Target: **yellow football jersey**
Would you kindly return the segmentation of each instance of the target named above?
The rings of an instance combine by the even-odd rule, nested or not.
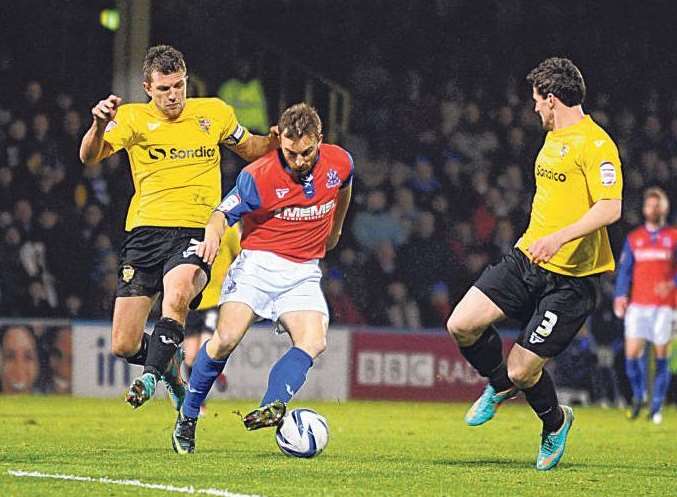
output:
[[[535,162],[536,191],[533,201],[530,222],[526,231],[515,245],[526,254],[530,244],[541,237],[551,234],[577,221],[600,199],[622,199],[622,176],[620,159],[616,145],[602,128],[587,115],[582,120],[574,125],[548,133]],[[606,228],[602,227],[590,234],[563,245],[549,262],[539,264],[543,268],[559,274],[579,277],[614,270],[615,265]]]
[[[237,224],[231,227],[227,227],[221,241],[219,253],[211,268],[211,278],[206,288],[204,289],[202,298],[198,310],[208,309],[217,306],[220,295],[223,282],[228,269],[240,251],[240,234],[239,225]]]
[[[249,132],[239,124],[232,108],[218,98],[188,98],[180,116],[174,120],[169,120],[152,101],[145,104],[136,103],[123,105],[118,109],[115,119],[107,127],[103,138],[116,152],[124,147],[129,156],[135,192],[131,200],[127,215],[126,226],[127,231],[139,226],[184,227],[204,227],[212,211],[221,200],[221,181],[219,144],[236,145],[244,142],[250,138]]]

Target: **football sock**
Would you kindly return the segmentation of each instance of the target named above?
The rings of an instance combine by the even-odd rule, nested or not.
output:
[[[655,362],[655,372],[654,385],[651,406],[651,413],[659,412],[662,406],[671,380],[671,373],[668,366],[668,360],[665,358],[657,358]]]
[[[225,367],[228,357],[222,360],[215,360],[209,357],[206,348],[208,342],[205,342],[200,349],[194,361],[184,402],[182,408],[182,415],[193,418],[197,418],[199,414],[201,406],[208,394],[215,380],[222,372]]]
[[[480,375],[489,379],[489,382],[498,393],[509,389],[514,386],[508,377],[507,368],[503,359],[502,342],[497,331],[494,326],[489,326],[483,333],[475,343],[467,347],[459,347],[461,353],[470,364],[478,371]]]
[[[546,370],[543,370],[540,378],[536,384],[529,388],[523,389],[528,402],[537,415],[543,421],[543,432],[553,432],[558,430],[564,421],[563,412],[559,405],[555,388],[550,375]]]
[[[147,355],[150,337],[150,335],[143,333],[140,347],[138,351],[133,355],[125,358],[128,363],[143,366],[145,363]]]
[[[642,358],[626,358],[625,363],[625,370],[631,387],[633,400],[641,402],[643,401],[645,386],[645,378],[642,366]]]
[[[170,318],[162,317],[156,324],[150,339],[147,356],[144,369],[144,373],[150,372],[159,380],[167,368],[171,360],[184,338],[184,327],[178,322]]]
[[[288,403],[294,395],[303,385],[306,380],[307,373],[313,364],[313,360],[311,356],[301,349],[296,347],[293,347],[275,363],[271,369],[269,376],[267,390],[262,400],[260,405],[263,406],[277,400]]]

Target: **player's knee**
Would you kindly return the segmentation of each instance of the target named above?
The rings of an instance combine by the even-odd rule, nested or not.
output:
[[[454,311],[447,321],[447,330],[452,337],[454,337],[461,346],[470,345],[475,341],[477,333],[469,324],[465,318],[460,312]]]
[[[517,364],[508,364],[508,376],[512,383],[519,388],[528,388],[534,385],[538,378],[540,371],[534,371],[527,367]]]
[[[211,341],[214,347],[218,353],[219,357],[225,357],[231,353],[237,346],[240,340],[240,335],[230,332],[228,328],[218,327]]]
[[[296,341],[294,345],[309,354],[314,359],[324,352],[327,348],[326,330],[322,332],[307,334],[300,339]]]
[[[163,314],[165,314],[167,310],[175,315],[179,315],[187,313],[191,299],[189,293],[180,289],[175,289],[165,292],[163,300]]]

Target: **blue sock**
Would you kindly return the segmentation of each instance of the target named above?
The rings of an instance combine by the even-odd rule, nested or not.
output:
[[[296,392],[301,388],[305,381],[308,370],[312,367],[313,363],[312,357],[304,351],[296,347],[292,347],[286,354],[282,356],[272,368],[269,375],[267,390],[261,402],[261,406],[268,404],[276,400],[278,400],[288,403]]]
[[[185,398],[182,409],[183,415],[188,417],[197,418],[202,404],[207,396],[215,380],[221,374],[226,364],[228,358],[218,361],[210,358],[206,350],[207,341],[199,350],[193,365]]]
[[[625,369],[632,391],[633,400],[638,401],[636,400],[642,401],[644,394],[644,373],[641,364],[643,362],[641,358],[630,359],[632,358],[626,358],[625,363]]]
[[[655,373],[653,394],[651,406],[651,413],[654,413],[660,410],[663,404],[671,379],[671,373],[668,367],[668,361],[665,357],[661,359],[657,358],[655,362]]]

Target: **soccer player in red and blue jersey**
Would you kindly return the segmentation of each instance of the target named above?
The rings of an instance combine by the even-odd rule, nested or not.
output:
[[[287,404],[304,383],[315,358],[326,349],[326,336],[329,319],[327,305],[321,290],[319,260],[337,244],[350,201],[353,167],[352,157],[341,147],[322,143],[321,122],[315,110],[302,102],[285,110],[278,123],[282,149],[267,154],[243,169],[236,180],[236,184],[213,213],[206,229],[204,241],[197,247],[197,253],[207,263],[214,262],[227,223],[232,225],[242,219],[243,227],[241,242],[242,251],[230,268],[222,288],[217,328],[213,336],[200,350],[193,366],[185,401],[177,419],[172,440],[175,451],[181,454],[193,452],[195,447],[195,429],[200,407],[215,380],[222,372],[230,355],[251,325],[259,318],[269,319],[290,335],[293,345],[270,370],[267,389],[259,407],[244,417],[245,427],[250,430],[278,425],[285,413]]]
[[[675,289],[677,282],[677,229],[665,225],[669,209],[669,199],[661,188],[648,188],[644,194],[643,213],[645,224],[630,232],[625,241],[615,287],[614,311],[617,317],[625,319],[625,337],[626,373],[631,384],[633,397],[629,418],[634,419],[638,417],[646,394],[646,373],[642,357],[647,340],[653,344],[656,357],[654,386],[648,419],[657,424],[662,421],[661,410],[671,378],[668,361],[672,331],[673,310],[675,303]]]

